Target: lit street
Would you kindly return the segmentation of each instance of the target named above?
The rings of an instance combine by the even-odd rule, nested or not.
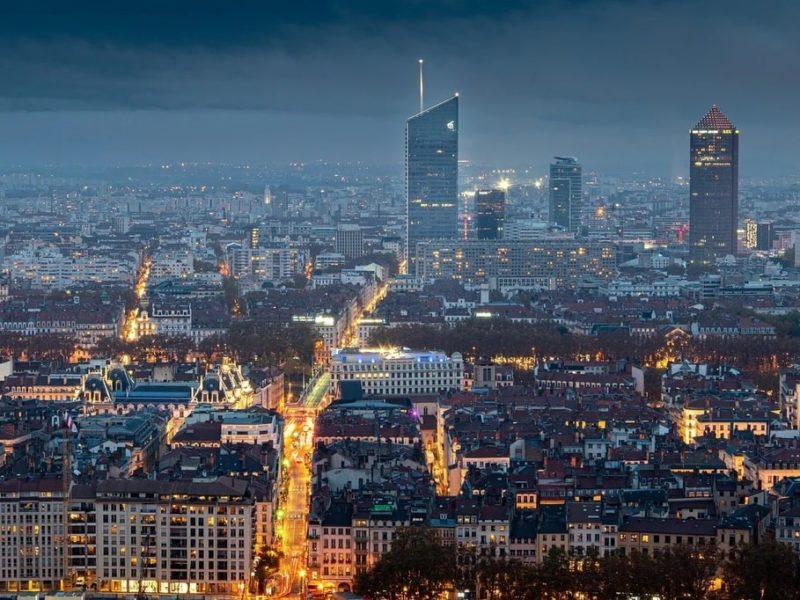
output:
[[[302,395],[302,406],[306,408],[313,409],[319,408],[325,398],[329,388],[330,382],[330,373],[324,372],[315,379],[311,381]]]
[[[281,504],[277,513],[278,517],[277,531],[283,556],[280,572],[285,578],[281,581],[281,596],[294,598],[305,597],[306,533],[310,493],[311,457],[313,449],[313,411],[309,411],[305,406],[317,406],[321,401],[327,388],[327,374],[309,383],[308,391],[302,394],[306,404],[288,404],[284,414],[285,420],[284,439],[282,463],[284,471],[284,484]]]

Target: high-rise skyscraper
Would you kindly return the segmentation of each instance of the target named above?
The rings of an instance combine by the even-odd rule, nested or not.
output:
[[[456,95],[409,118],[406,123],[406,181],[407,203],[407,235],[406,254],[410,263],[414,261],[417,243],[426,240],[456,238],[458,229],[458,193],[457,186],[458,164],[458,96]]]
[[[578,231],[581,224],[582,196],[582,168],[575,157],[555,157],[555,161],[550,166],[549,191],[549,219],[550,223],[564,228],[569,231]]]
[[[505,213],[505,192],[500,189],[493,189],[489,190],[476,190],[475,197],[476,229],[477,239],[485,240],[498,239],[503,238],[503,234]]]
[[[706,115],[697,123],[690,133],[690,259],[693,266],[712,266],[717,258],[737,253],[738,198],[738,152],[739,132],[731,122],[714,104]]]

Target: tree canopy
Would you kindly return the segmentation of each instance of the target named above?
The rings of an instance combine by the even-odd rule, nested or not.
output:
[[[437,540],[434,532],[430,528],[411,527],[398,530],[390,551],[384,555],[371,571],[356,576],[356,588],[360,593],[376,598],[391,600],[403,598],[416,598],[420,600],[427,600],[439,597],[446,588],[453,571],[450,553]]]
[[[538,563],[531,564],[507,559],[479,555],[473,551],[442,546],[431,529],[407,528],[400,532],[390,551],[369,571],[356,577],[356,591],[375,599],[426,599],[445,589],[468,591],[468,598],[536,600],[616,600],[623,598],[674,600],[781,600],[800,597],[799,562],[791,548],[771,541],[757,545],[742,545],[725,557],[712,546],[675,545],[648,553],[636,551],[626,554],[617,551],[606,557],[600,557],[595,550],[585,554],[569,554],[555,547]]]

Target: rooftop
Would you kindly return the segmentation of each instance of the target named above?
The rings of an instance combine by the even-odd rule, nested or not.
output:
[[[711,109],[707,112],[701,120],[695,125],[694,129],[699,130],[704,130],[713,129],[717,130],[722,129],[734,129],[734,126],[724,113],[722,113],[716,105],[712,105]]]

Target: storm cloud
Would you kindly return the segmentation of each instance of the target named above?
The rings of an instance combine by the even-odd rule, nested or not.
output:
[[[484,164],[544,166],[554,153],[578,155],[589,169],[626,174],[636,170],[670,176],[686,172],[688,129],[715,101],[742,130],[741,155],[743,175],[796,174],[799,162],[794,140],[800,121],[795,109],[800,99],[798,72],[800,5],[789,1],[572,1],[418,1],[172,2],[137,2],[83,2],[76,8],[65,2],[20,2],[0,9],[0,164],[88,163],[119,164],[181,160],[251,162],[325,159],[400,162],[403,120],[416,109],[416,58],[426,59],[426,97],[432,102],[458,90],[462,96],[462,156]]]

